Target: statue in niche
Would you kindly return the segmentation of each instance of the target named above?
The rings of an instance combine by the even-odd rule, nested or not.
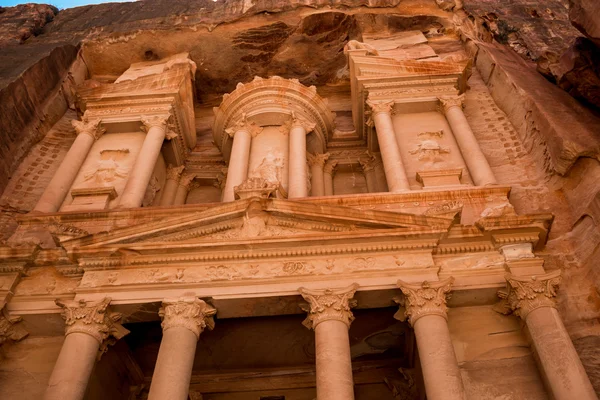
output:
[[[126,177],[128,173],[128,171],[120,166],[120,162],[127,157],[129,153],[129,149],[123,149],[113,150],[108,149],[100,151],[100,159],[97,163],[95,169],[84,173],[84,181],[86,182],[90,181],[99,185],[100,186],[106,186],[106,184]]]
[[[282,153],[276,150],[270,150],[260,163],[249,175],[250,178],[263,178],[266,182],[280,185],[282,182],[283,166],[284,168]]]

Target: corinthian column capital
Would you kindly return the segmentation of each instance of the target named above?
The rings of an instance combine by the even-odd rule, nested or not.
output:
[[[192,173],[183,173],[179,182],[179,185],[184,187],[187,189],[189,189],[192,182],[195,179],[196,175]]]
[[[198,339],[205,328],[212,330],[215,324],[213,317],[216,314],[217,310],[202,300],[194,298],[184,298],[173,300],[166,300],[162,302],[162,307],[159,311],[159,315],[162,319],[162,325],[163,332],[171,328],[178,327],[182,327],[187,329],[194,333]]]
[[[374,116],[380,113],[392,114],[393,106],[394,108],[395,101],[392,100],[388,101],[375,101],[368,99],[365,103],[370,107],[372,111],[372,115]]]
[[[315,129],[316,125],[316,124],[305,119],[297,116],[296,115],[295,113],[292,113],[292,117],[291,124],[290,128],[299,127],[303,128],[306,134],[310,133],[311,132]]]
[[[88,121],[85,115],[83,121],[76,120],[72,120],[71,123],[78,135],[81,134],[86,134],[97,140],[106,132],[105,128],[101,126],[101,120],[98,119],[94,120]]]
[[[425,281],[421,284],[411,284],[398,280],[397,284],[404,294],[404,298],[395,298],[394,300],[402,306],[404,306],[405,310],[400,310],[394,317],[403,321],[407,318],[412,327],[419,318],[428,315],[437,315],[447,319],[447,308],[446,304],[447,296],[451,289],[454,279],[452,276],[442,281],[432,282]]]
[[[323,168],[330,155],[329,153],[315,154],[307,153],[307,160],[310,166],[314,166],[317,165]]]
[[[464,106],[464,102],[465,96],[463,93],[462,95],[454,96],[444,96],[438,97],[441,107],[442,111],[445,113],[452,107],[459,107],[462,109]]]
[[[529,313],[538,308],[543,307],[556,307],[556,303],[555,299],[557,290],[561,280],[561,271],[557,270],[544,275],[530,276],[525,277],[519,276],[515,276],[509,273],[505,274],[505,278],[507,282],[507,287],[508,291],[503,291],[499,292],[499,296],[504,299],[506,308],[508,312],[512,311],[518,316],[525,319]]]
[[[234,123],[229,126],[225,131],[231,138],[235,138],[234,137],[237,131],[245,131],[249,133],[253,138],[262,132],[263,128],[258,125],[252,121],[248,121],[246,114],[243,114],[241,119]]]
[[[326,173],[333,176],[334,174],[335,168],[337,167],[338,163],[338,161],[336,160],[329,160],[325,163],[324,168],[324,173]]]
[[[145,130],[149,130],[153,127],[158,127],[166,130],[168,118],[171,116],[167,115],[153,115],[151,116],[141,116],[141,121]]]
[[[179,181],[179,179],[185,167],[184,165],[179,166],[175,167],[171,165],[169,165],[169,166],[166,170],[166,179],[169,180]]]
[[[359,285],[355,283],[348,287],[340,289],[311,290],[304,288],[299,289],[302,296],[309,304],[302,304],[301,308],[309,314],[302,324],[309,329],[315,329],[319,323],[329,320],[335,320],[345,323],[349,328],[354,318],[350,309],[356,305],[356,300],[352,299]]]
[[[0,312],[0,345],[2,345],[5,341],[9,340],[18,341],[22,339],[28,335],[28,333],[23,327],[18,324],[23,319],[18,316],[10,317],[5,309]]]
[[[75,333],[83,333],[92,336],[100,343],[102,352],[108,344],[112,344],[130,332],[119,323],[122,317],[120,313],[111,312],[109,306],[111,298],[105,298],[99,302],[86,302],[85,300],[73,301],[68,301],[56,300],[55,303],[62,308],[62,316],[65,321],[66,326],[65,331],[65,336]]]
[[[375,157],[369,154],[367,158],[359,158],[359,162],[364,172],[368,172],[375,169],[376,165],[377,165],[378,161]]]

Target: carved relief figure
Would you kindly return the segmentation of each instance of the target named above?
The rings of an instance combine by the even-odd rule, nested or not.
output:
[[[443,161],[443,155],[450,153],[450,148],[442,147],[436,140],[425,140],[418,144],[416,148],[410,151],[410,154],[417,155],[418,160],[433,163]]]
[[[106,184],[126,177],[128,172],[126,169],[121,167],[120,162],[127,157],[129,153],[129,149],[121,149],[115,150],[108,149],[100,151],[100,159],[97,163],[95,169],[84,172],[84,181],[91,181],[101,186],[105,186]]]
[[[261,162],[248,176],[252,178],[261,178],[270,183],[281,184],[284,164],[283,163],[283,156],[280,151],[271,149],[266,156]]]

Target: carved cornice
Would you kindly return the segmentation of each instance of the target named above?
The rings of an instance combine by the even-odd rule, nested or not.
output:
[[[311,167],[314,166],[318,166],[322,168],[325,166],[325,163],[328,159],[330,155],[331,154],[327,153],[317,154],[307,153],[307,159],[308,163]]]
[[[83,333],[93,337],[100,343],[100,353],[104,352],[109,344],[113,344],[119,339],[130,333],[119,322],[123,316],[119,313],[111,312],[109,306],[111,299],[107,297],[98,302],[86,302],[85,300],[73,301],[68,301],[56,300],[55,303],[62,308],[62,316],[65,321],[65,336],[75,333]]]
[[[247,120],[246,114],[243,114],[241,119],[237,121],[224,130],[230,136],[228,137],[234,138],[235,134],[240,131],[248,132],[251,136],[253,138],[262,132],[263,127],[258,126],[255,122]]]
[[[101,126],[101,120],[99,119],[88,121],[85,115],[83,121],[76,120],[72,120],[71,123],[78,135],[81,134],[86,134],[90,136],[95,140],[97,140],[106,132],[105,128]]]
[[[395,316],[399,320],[403,321],[407,318],[412,327],[420,317],[431,315],[437,315],[447,319],[447,308],[446,304],[447,296],[451,289],[454,279],[452,276],[442,281],[432,282],[425,281],[421,284],[412,284],[399,280],[397,284],[404,294],[404,298],[395,298],[394,300],[401,305],[404,309],[401,308]]]
[[[161,309],[159,311],[159,315],[162,319],[162,325],[163,332],[171,328],[178,327],[182,327],[187,329],[194,333],[198,339],[205,328],[212,330],[215,324],[213,317],[218,310],[201,300],[193,297],[191,298],[183,298],[172,300],[167,300],[163,301]]]
[[[392,114],[393,106],[394,108],[395,101],[391,100],[392,101],[373,101],[369,99],[365,103],[371,108],[373,117],[381,113]]]
[[[438,98],[440,102],[441,110],[445,113],[452,107],[459,107],[462,109],[464,106],[464,102],[465,96],[463,93],[462,95],[456,96],[442,96],[438,97]]]
[[[142,130],[148,131],[154,127],[160,128],[166,130],[167,126],[167,122],[171,115],[152,115],[150,116],[142,115],[140,119],[143,125]]]
[[[323,169],[324,171],[324,173],[331,175],[333,178],[335,171],[335,170],[338,164],[338,161],[336,160],[328,160],[325,164]]]
[[[340,289],[311,290],[304,288],[299,288],[299,292],[309,304],[302,304],[301,308],[309,314],[302,324],[309,329],[315,329],[319,323],[330,320],[334,320],[342,322],[349,327],[354,319],[351,308],[356,306],[356,300],[352,299],[359,285],[355,283],[346,288]]]
[[[183,165],[175,167],[171,165],[169,165],[169,166],[166,170],[166,179],[168,180],[179,181],[181,175],[185,167]]]
[[[19,341],[26,337],[29,333],[18,323],[22,321],[22,319],[20,316],[10,317],[4,308],[0,313],[0,345],[1,345],[8,340]]]
[[[556,307],[556,292],[561,280],[561,271],[557,270],[543,275],[525,276],[516,276],[509,273],[505,274],[505,278],[507,282],[507,287],[508,291],[500,291],[498,294],[503,300],[501,312],[506,313],[512,312],[523,319],[525,319],[529,313],[538,308],[545,307]]]

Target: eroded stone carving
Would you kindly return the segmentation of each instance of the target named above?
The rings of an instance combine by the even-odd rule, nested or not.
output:
[[[253,177],[247,179],[240,185],[234,187],[234,192],[240,199],[244,199],[252,197],[268,198],[273,196],[276,191],[278,187],[278,183],[272,183],[262,178],[258,177]]]
[[[95,140],[98,140],[106,131],[105,127],[101,127],[101,120],[97,119],[89,121],[85,114],[82,121],[74,120],[71,121],[72,126],[73,126],[78,134],[86,134],[90,136]]]
[[[323,168],[330,155],[329,153],[316,154],[308,153],[307,154],[307,160],[309,165],[311,166],[315,166],[315,165],[320,167]]]
[[[103,186],[110,182],[127,177],[128,171],[127,169],[120,166],[120,162],[128,156],[130,150],[125,148],[126,149],[107,149],[100,151],[100,159],[97,163],[95,168],[84,172],[84,182],[92,181],[97,184]]]
[[[456,96],[444,96],[438,97],[439,101],[440,101],[441,109],[445,114],[449,108],[454,107],[458,107],[463,108],[464,106],[464,102],[465,96],[463,93],[462,95]]]
[[[371,108],[373,117],[377,114],[382,113],[393,114],[393,108],[395,104],[395,101],[373,101],[369,99],[365,103]]]
[[[418,144],[416,148],[408,152],[411,154],[417,155],[418,160],[422,161],[426,161],[434,163],[438,162],[443,160],[442,156],[450,153],[450,149],[446,147],[441,146],[437,141],[433,140],[425,140]]]
[[[111,312],[109,306],[111,299],[107,297],[98,302],[86,302],[85,300],[71,301],[56,300],[55,303],[62,308],[62,316],[65,321],[65,336],[75,333],[83,333],[94,337],[100,344],[100,353],[104,352],[108,345],[112,345],[119,339],[130,333],[119,322],[123,316],[119,313]]]
[[[9,339],[15,341],[19,341],[26,337],[28,333],[19,323],[23,319],[19,316],[9,316],[5,308],[0,313],[0,346]]]
[[[248,174],[248,178],[260,178],[271,184],[276,184],[280,185],[282,183],[284,163],[284,158],[280,151],[271,149],[262,160],[261,163]]]
[[[453,276],[442,281],[432,282],[425,281],[421,284],[411,284],[398,279],[397,285],[402,291],[405,297],[393,298],[400,305],[400,309],[393,317],[401,321],[408,320],[412,327],[418,319],[427,315],[437,315],[447,319],[447,310],[446,301],[454,280]]]
[[[505,278],[507,282],[507,291],[499,291],[498,294],[502,301],[495,309],[501,313],[508,314],[512,312],[523,319],[525,319],[529,313],[538,308],[543,307],[556,307],[556,292],[561,281],[561,271],[557,270],[546,274],[530,276],[516,276],[509,273],[505,274]]]
[[[140,128],[144,131],[148,131],[153,127],[157,127],[165,130],[167,126],[167,122],[170,117],[169,115],[157,115],[147,116],[143,115],[145,116],[141,116],[142,127]]]
[[[309,329],[315,329],[318,324],[324,321],[331,320],[335,320],[345,323],[349,328],[354,318],[350,308],[356,307],[356,300],[352,299],[359,285],[355,283],[346,288],[340,289],[311,290],[304,288],[299,289],[301,295],[309,304],[302,304],[301,308],[309,314],[302,324]]]
[[[178,181],[185,167],[184,165],[179,166],[175,166],[169,165],[167,169],[166,170],[166,178],[167,180],[171,180]]]
[[[234,123],[229,127],[225,129],[225,133],[227,133],[232,139],[235,135],[237,131],[247,131],[253,137],[255,137],[262,132],[263,128],[259,126],[253,121],[248,121],[245,112],[241,119]],[[238,85],[239,88],[239,82]]]
[[[192,298],[183,298],[172,300],[167,300],[163,301],[161,309],[159,311],[159,315],[163,320],[161,324],[163,331],[176,327],[182,327],[187,329],[194,333],[198,339],[205,328],[212,330],[215,325],[213,318],[217,311],[216,309],[200,299],[194,297]]]

